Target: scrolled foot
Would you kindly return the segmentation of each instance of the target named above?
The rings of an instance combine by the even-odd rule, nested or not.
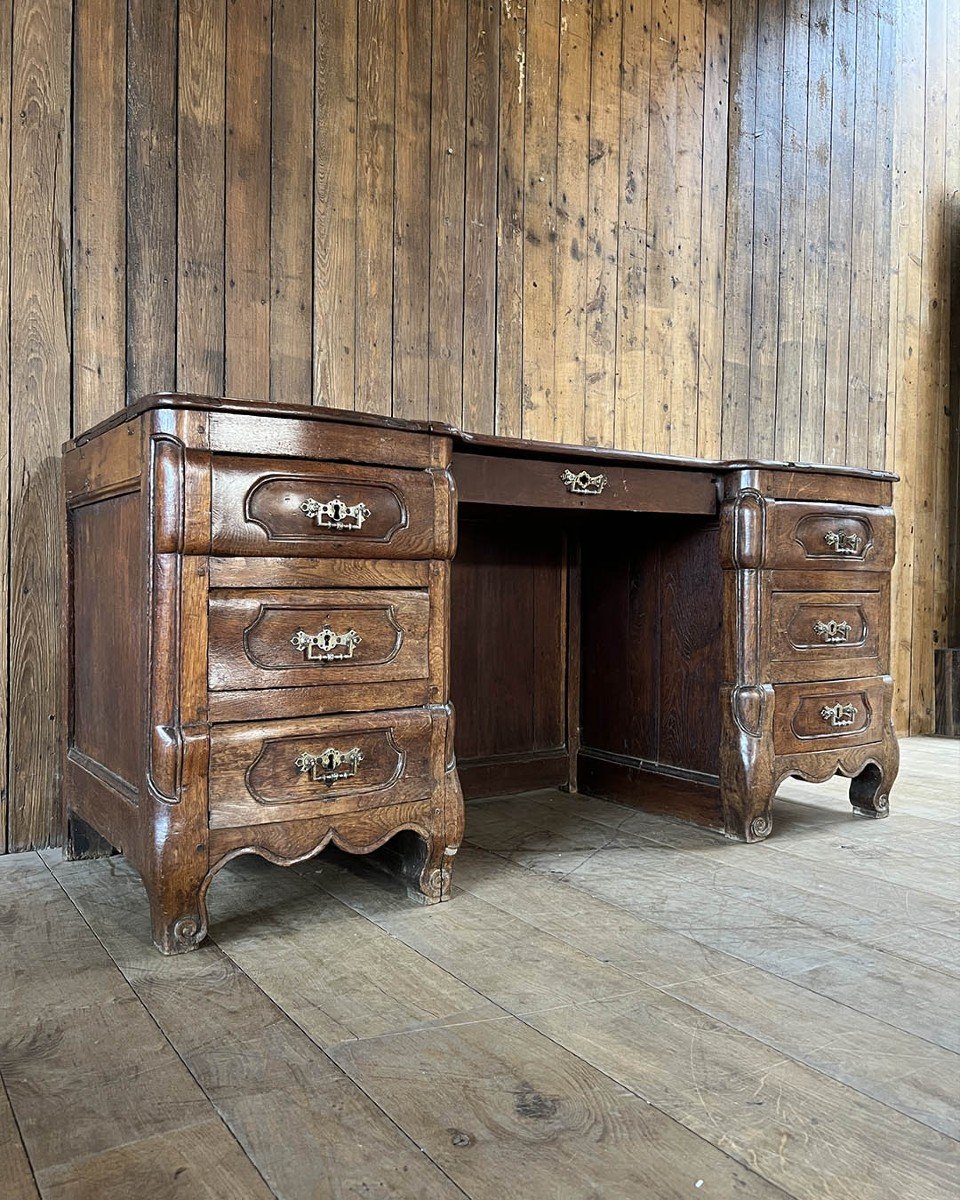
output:
[[[758,799],[756,803],[751,804],[748,797],[748,802],[745,806],[738,802],[724,804],[724,833],[729,838],[750,843],[760,842],[769,837],[773,829],[772,798]]]
[[[194,951],[202,942],[207,935],[207,919],[202,895],[185,896],[181,895],[169,896],[154,893],[147,884],[152,921],[153,941],[158,950],[166,956]]]
[[[747,839],[748,842],[755,842],[764,840],[769,836],[772,831],[773,826],[772,815],[769,811],[754,818],[750,824]]]
[[[884,777],[884,773],[877,764],[870,763],[856,776],[851,779],[849,797],[855,814],[875,819],[886,818],[889,814],[889,785]]]

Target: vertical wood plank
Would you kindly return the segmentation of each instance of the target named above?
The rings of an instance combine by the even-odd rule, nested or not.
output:
[[[623,16],[619,0],[594,0],[591,50],[590,115],[588,190],[586,406],[584,416],[584,439],[587,445],[613,446],[615,442],[618,293],[620,102],[620,89]]]
[[[806,179],[807,103],[809,16],[806,0],[786,0],[784,20],[781,155],[779,290],[778,294],[776,404],[773,452],[778,459],[796,460],[800,455],[800,395],[804,332],[803,317],[803,296],[806,253],[804,230]]]
[[[355,408],[356,310],[356,184],[357,158],[357,0],[328,0],[316,4],[314,126],[315,130],[314,181],[314,403],[345,408]]]
[[[523,437],[552,440],[557,400],[554,351],[556,335],[556,219],[559,32],[559,0],[528,0],[528,21],[526,55],[525,164],[523,309],[524,313],[523,374]]]
[[[701,1],[680,0],[678,34],[677,139],[677,197],[672,242],[674,293],[674,311],[671,330],[671,342],[674,370],[671,384],[670,453],[687,456],[696,454],[699,392],[700,292],[700,219],[703,152],[704,90],[704,13]]]
[[[850,250],[849,351],[846,405],[845,462],[868,466],[870,456],[868,447],[873,296],[874,243],[879,215],[876,210],[877,192],[875,179],[877,168],[876,144],[878,108],[877,85],[878,19],[874,4],[860,0],[856,13],[856,60],[852,84],[855,88],[852,184],[852,232]]]
[[[874,181],[875,201],[871,306],[870,365],[866,464],[876,470],[885,467],[886,424],[895,420],[895,405],[888,406],[888,358],[890,314],[891,274],[894,259],[891,226],[894,203],[893,190],[893,149],[895,90],[889,82],[896,79],[894,21],[892,2],[878,0],[877,96]]]
[[[731,6],[731,41],[729,151],[730,177],[728,185],[725,272],[726,280],[721,451],[725,457],[746,454],[749,433],[750,356],[751,338],[750,318],[752,289],[754,160],[755,146],[757,11],[757,0],[744,0]]]
[[[622,63],[619,165],[617,338],[615,436],[618,448],[643,449],[645,316],[648,227],[648,179],[649,123],[651,96],[651,38],[652,0],[625,0],[622,19]]]
[[[807,100],[807,146],[805,212],[805,265],[803,299],[803,352],[801,364],[800,429],[800,456],[803,461],[822,462],[826,377],[827,303],[827,247],[829,235],[830,151],[833,57],[833,0],[811,0]]]
[[[430,238],[431,276],[429,390],[429,417],[459,425],[462,421],[463,344],[464,188],[465,144],[466,0],[433,0],[433,79],[431,125],[431,177]]]
[[[522,391],[524,215],[524,123],[526,76],[526,0],[500,0],[500,21],[497,236],[498,243],[496,357],[496,432],[502,436],[519,437],[522,429]]]
[[[893,712],[896,728],[905,732],[913,729],[910,711],[917,492],[918,409],[923,238],[924,64],[925,35],[924,0],[912,0],[910,11],[898,23],[898,106],[895,160],[900,187],[895,221],[898,225],[898,248],[896,302],[891,311],[893,369],[897,372],[895,421],[888,428],[893,450],[893,467],[901,477],[894,494],[897,517],[897,555],[892,574],[892,624],[891,653],[894,688]]]
[[[773,457],[776,425],[776,387],[779,340],[778,317],[781,228],[780,223],[781,180],[781,138],[783,114],[784,12],[783,0],[769,0],[758,8],[756,107],[754,125],[754,189],[751,327],[748,423],[748,448],[751,455],[763,458]]]
[[[228,0],[226,48],[226,222],[225,255],[226,294],[225,307],[225,388],[229,395],[265,399],[270,395],[270,172],[271,0]]]
[[[270,305],[270,400],[279,403],[310,403],[312,393],[312,297],[313,188],[314,0],[273,0],[271,91]]]
[[[179,0],[177,144],[178,150],[177,187],[177,388],[186,391],[218,395],[224,390],[225,101],[225,0]]]
[[[555,334],[554,345],[555,418],[549,435],[554,441],[579,443],[583,441],[586,380],[586,287],[585,272],[588,193],[591,17],[590,0],[565,0],[560,9],[557,138],[556,234],[555,247]]]
[[[654,0],[651,45],[647,228],[648,234],[646,268],[644,383],[644,449],[665,454],[670,451],[674,368],[676,228],[679,202],[678,160],[682,151],[678,138],[679,78],[679,6],[677,0]]]
[[[721,451],[721,428],[724,316],[724,249],[726,234],[726,211],[730,9],[729,0],[705,0],[705,52],[703,150],[703,173],[701,190],[700,261],[700,305],[699,398],[697,417],[697,455],[718,458]]]
[[[395,33],[393,6],[385,0],[359,0],[357,164],[357,259],[356,408],[369,412],[390,414],[392,399],[393,244]]]
[[[396,67],[395,170],[393,276],[394,280],[393,375],[393,415],[400,417],[421,417],[427,414],[430,275],[429,214],[431,186],[430,163],[430,107],[432,38],[431,3],[427,0],[399,0],[396,11]],[[489,351],[492,371],[492,342]]]
[[[947,39],[946,0],[926,0],[926,41],[923,53],[925,85],[923,121],[923,251],[920,308],[918,390],[916,411],[917,441],[913,594],[913,623],[910,664],[910,733],[930,733],[934,727],[934,634],[942,625],[942,616],[935,611],[936,585],[944,564],[938,560],[939,541],[934,525],[938,504],[938,463],[944,431],[942,419],[946,399],[940,385],[940,348],[945,333],[943,318],[948,284],[944,272],[944,186],[945,180]]]
[[[854,124],[857,26],[855,0],[842,0],[834,6],[834,21],[828,231],[826,361],[823,456],[827,463],[843,463],[846,457],[846,417],[849,363],[851,283],[851,232],[853,212]]]
[[[176,107],[177,5],[175,0],[128,0],[127,39],[127,216],[126,291],[127,398],[130,402],[149,392],[172,389],[175,383],[176,295]]]
[[[8,695],[8,671],[10,527],[9,523],[11,494],[9,468],[11,399],[10,356],[10,337],[0,337],[0,855],[7,851],[8,779],[7,775],[9,718]],[[0,329],[10,331],[11,267],[10,223],[11,211],[11,109],[13,0],[0,2]]]
[[[491,0],[468,0],[465,219],[465,257],[463,346],[463,425],[468,430],[490,433],[494,432],[496,311],[497,261],[497,152],[499,69],[499,12]]]
[[[60,595],[59,566],[60,516],[58,473],[60,446],[70,432],[71,250],[70,222],[71,160],[70,96],[71,12],[57,0],[19,0],[14,9],[12,38],[11,227],[17,232],[10,245],[10,600],[9,667],[8,850],[48,844],[57,807],[60,731],[56,716],[59,679]]]
[[[74,19],[75,37],[73,86],[74,274],[73,301],[73,427],[76,432],[86,430],[124,405],[126,366],[125,358],[126,118],[126,0],[76,0]]]
[[[960,145],[955,137],[947,142],[945,198],[947,215],[945,271],[950,282],[945,327],[950,332],[943,342],[942,376],[950,408],[947,455],[948,484],[946,494],[946,511],[938,514],[938,531],[946,540],[947,553],[944,574],[947,590],[947,646],[954,648],[960,647],[960,348],[955,331],[960,323]],[[960,73],[950,70],[947,77],[947,130],[960,129]],[[948,9],[947,62],[960,62],[960,6],[953,4]]]

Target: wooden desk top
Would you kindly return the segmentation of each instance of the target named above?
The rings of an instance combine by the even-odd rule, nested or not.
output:
[[[598,463],[613,463],[708,472],[712,474],[741,469],[774,469],[844,476],[891,482],[899,478],[896,474],[859,467],[754,459],[702,459],[589,446],[577,446],[470,433],[445,423],[406,420],[351,410],[309,405],[279,405],[270,402],[219,397],[208,397],[184,393],[156,393],[144,397],[64,444],[64,449],[83,444],[106,431],[153,409],[188,409],[261,416],[273,416],[402,430],[408,432],[448,436],[454,439],[456,452],[513,455],[526,457],[587,458]]]

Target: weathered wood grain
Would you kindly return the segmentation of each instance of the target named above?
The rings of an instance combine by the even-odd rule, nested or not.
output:
[[[270,302],[270,399],[280,403],[310,403],[312,391],[313,230],[314,138],[312,115],[314,84],[314,0],[273,0],[270,129]]]
[[[701,185],[699,396],[697,418],[697,455],[718,456],[720,452],[724,315],[724,260],[727,172],[729,45],[730,0],[709,0],[705,3],[703,169]]]
[[[9,478],[10,424],[13,409],[10,382],[11,258],[10,254],[11,170],[12,5],[8,4],[1,9],[3,20],[0,30],[0,328],[8,330],[8,336],[0,339],[0,388],[4,389],[6,402],[0,401],[0,497],[7,497],[7,503],[0,502],[0,570],[0,855],[7,850],[9,788],[7,774],[7,760],[9,720],[7,681],[10,604],[9,579],[10,529],[10,482]]]
[[[434,0],[432,34],[433,57],[430,135],[431,141],[431,202],[429,208],[431,288],[429,327],[429,349],[428,414],[433,419],[458,424],[462,421],[463,395],[464,216],[466,93],[464,85],[466,66],[466,0]]]
[[[560,7],[554,0],[527,0],[526,73],[524,128],[524,252],[522,298],[524,317],[523,363],[522,374],[523,436],[553,441],[552,433],[557,413],[555,346],[557,334],[557,276],[556,263],[557,221],[558,111]]]
[[[618,239],[618,306],[616,359],[615,438],[618,448],[635,449],[644,445],[644,363],[646,343],[645,317],[648,234],[648,165],[652,82],[651,75],[651,0],[643,0],[624,6],[622,30],[623,79],[621,88]]]
[[[749,439],[750,353],[753,280],[753,203],[755,159],[757,8],[756,0],[747,0],[740,4],[731,4],[731,44],[728,142],[732,176],[728,183],[726,224],[724,338],[721,446],[723,455],[745,452]]]
[[[457,1194],[430,1161],[356,1087],[262,989],[280,980],[277,961],[271,974],[266,945],[282,943],[281,960],[297,925],[296,886],[283,894],[283,914],[292,909],[290,923],[282,922],[279,939],[258,937],[257,969],[248,974],[220,949],[182,959],[159,959],[151,950],[138,900],[139,882],[130,868],[113,869],[102,861],[55,865],[55,874],[122,973],[274,1193],[293,1198],[373,1194],[438,1197]],[[229,941],[242,947],[248,940],[239,931],[252,898],[261,888],[267,872],[229,869],[214,900]],[[313,928],[317,953],[331,950],[329,935],[340,928],[346,948],[356,936],[358,921],[320,920]],[[321,909],[337,908],[311,888],[312,905],[300,905],[304,930]],[[321,982],[330,972],[318,957],[309,968]],[[362,994],[354,993],[344,1004],[362,1002]],[[220,1035],[228,1022],[232,1033],[228,1039]]]
[[[319,882],[407,944],[577,1054],[789,1192],[811,1198],[824,1194],[884,1196],[889,1173],[899,1172],[904,1184],[918,1170],[930,1194],[948,1196],[954,1141],[807,1067],[784,1059],[778,1048],[767,1046],[638,981],[630,987],[621,972],[583,952],[571,953],[559,939],[542,935],[471,896],[462,895],[428,922],[410,921],[400,899],[353,873],[332,877],[329,871]],[[369,1042],[340,1047],[335,1055],[350,1073],[374,1063],[377,1086],[392,1094],[387,1080],[405,1074],[401,1054],[411,1052],[400,1039],[376,1046],[396,1050],[389,1073]],[[768,1093],[776,1111],[749,1103],[750,1096],[766,1101]],[[501,1044],[508,1044],[510,1026],[497,1030]],[[821,1123],[824,1112],[835,1114],[832,1121]]]
[[[356,332],[356,282],[357,62],[358,10],[355,0],[331,0],[316,6],[314,128],[314,223],[313,246],[314,274],[314,404],[355,408]]]
[[[488,0],[467,0],[466,161],[465,167],[463,357],[463,425],[471,429],[494,429],[496,405],[496,345],[498,237],[498,113],[501,100],[499,84],[500,60],[500,20],[498,7]]]
[[[126,182],[126,113],[127,7],[124,0],[79,0],[75,6],[73,55],[75,63],[73,82],[74,166],[73,233],[74,249],[73,316],[73,425],[78,432],[110,416],[125,403],[126,361]]]
[[[226,26],[225,354],[225,390],[230,395],[263,399],[270,397],[270,250],[271,142],[270,138],[271,92],[271,0],[228,0]]]
[[[432,9],[429,0],[406,0],[396,6],[396,61],[394,211],[393,246],[393,382],[392,415],[415,418],[427,415],[430,284],[430,228],[425,216],[430,204],[430,129],[432,33]]]
[[[623,32],[623,13],[620,0],[595,0],[592,15],[589,151],[586,280],[587,343],[584,439],[587,445],[615,445],[616,397],[616,364],[619,281],[620,88],[620,54]]]
[[[174,386],[176,369],[176,299],[177,157],[176,146],[177,5],[170,0],[129,0],[127,9],[126,200],[126,381],[128,402],[152,391],[169,390]]]
[[[71,171],[70,80],[71,12],[56,0],[27,0],[14,7],[12,29],[11,136],[10,247],[9,410],[9,456],[10,600],[8,702],[9,719],[7,840],[10,850],[48,843],[56,827],[60,731],[56,722],[59,682],[60,588],[58,554],[60,522],[57,455],[70,427],[71,261],[70,210]]]
[[[0,1077],[0,1170],[10,1200],[39,1200],[39,1194],[5,1089]]]
[[[177,388],[202,394],[224,391],[224,252],[225,230],[224,156],[225,152],[225,0],[180,0],[179,17],[177,126]]]
[[[520,437],[522,431],[523,280],[524,240],[524,116],[525,111],[527,0],[502,0],[500,6],[500,51],[499,74],[497,240],[498,244],[496,342],[496,405],[494,431],[502,436]]]
[[[105,1156],[135,1154],[125,1148],[158,1138],[171,1148],[179,1141],[187,1149],[193,1136],[205,1143],[203,1161],[235,1194],[270,1195],[203,1093],[126,982],[118,985],[117,969],[38,856],[15,856],[0,862],[0,890],[5,913],[16,898],[18,919],[5,934],[4,1009],[14,1017],[4,1028],[4,1074],[10,1103],[42,1194],[129,1196],[130,1168],[109,1171],[110,1185],[103,1178]],[[97,1065],[95,1087],[88,1076],[92,1054]],[[157,1171],[159,1150],[155,1147],[148,1160]]]
[[[393,293],[395,70],[395,26],[392,5],[385,0],[370,0],[359,5],[358,30],[357,176],[357,300],[355,406],[364,411],[388,414],[392,405]]]

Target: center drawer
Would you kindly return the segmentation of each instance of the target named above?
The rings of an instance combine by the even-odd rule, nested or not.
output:
[[[210,744],[209,787],[210,826],[221,828],[356,812],[364,809],[420,800],[430,795],[434,783],[431,756],[434,724],[427,710],[415,709],[307,719],[218,726],[212,730]]]
[[[402,680],[426,679],[429,674],[429,636],[430,603],[428,590],[384,589],[333,589],[233,590],[211,591],[209,605],[209,686],[214,692],[347,684],[372,684]]]

